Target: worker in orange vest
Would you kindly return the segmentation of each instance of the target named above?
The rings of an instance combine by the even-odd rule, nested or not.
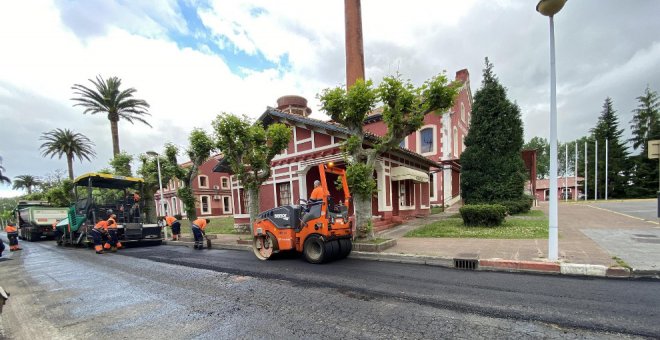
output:
[[[180,240],[180,223],[175,217],[171,216],[166,216],[165,218],[166,224],[172,228],[172,240],[175,241]]]
[[[23,249],[19,247],[18,242],[18,232],[16,227],[14,223],[10,222],[5,228],[7,235],[9,241],[10,251],[16,251],[21,250]]]
[[[109,242],[110,248],[112,252],[116,252],[118,248],[122,247],[121,241],[120,243],[118,239],[117,229],[116,216],[115,214],[111,214],[107,221],[107,226],[108,236]]]
[[[205,229],[207,225],[210,221],[209,219],[203,219],[199,218],[192,222],[192,232],[194,236],[194,249],[203,249],[203,241],[205,234]]]
[[[323,189],[319,180],[315,180],[314,184],[314,188],[310,196],[310,200],[317,201],[319,201],[323,199],[324,193]]]
[[[107,233],[107,221],[100,219],[91,231],[90,233],[93,239],[95,250],[97,254],[104,254],[102,242],[104,238]]]

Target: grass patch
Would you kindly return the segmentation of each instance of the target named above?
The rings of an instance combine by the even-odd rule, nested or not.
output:
[[[511,216],[515,217],[545,217],[545,215],[543,211],[541,210],[530,210],[530,211],[513,215]]]
[[[235,231],[234,224],[234,219],[235,218],[231,217],[221,218],[215,218],[211,219],[206,228],[206,233],[211,234],[239,234]]]
[[[444,207],[440,206],[435,206],[437,207],[432,207],[431,210],[430,214],[437,214],[443,212],[444,212]]]
[[[501,226],[495,227],[465,227],[461,218],[449,218],[447,219],[435,222],[410,231],[403,236],[406,237],[427,237],[465,238],[504,239],[536,239],[548,237],[548,219],[506,219]]]
[[[631,267],[622,259],[617,256],[613,256],[612,259],[616,262],[618,266],[626,268],[632,271],[632,267]]]
[[[370,240],[364,239],[358,239],[357,238],[356,243],[371,244],[379,244],[389,240],[390,239],[382,238],[375,238]]]

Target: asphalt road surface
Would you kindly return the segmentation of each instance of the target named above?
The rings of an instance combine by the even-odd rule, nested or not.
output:
[[[160,339],[227,339],[244,338],[329,339],[546,338],[617,338],[660,337],[660,281],[622,280],[464,271],[443,268],[348,259],[324,265],[310,265],[295,255],[263,263],[247,251],[198,250],[177,246],[162,246],[125,249],[119,253],[98,255],[87,249],[58,248],[51,242],[23,243],[24,251],[8,254],[10,259],[0,261],[0,284],[12,294],[1,316],[0,338],[23,339],[115,339],[119,338]]]
[[[657,200],[630,200],[618,201],[614,200],[609,201],[599,200],[588,204],[602,208],[621,213],[639,218],[650,221],[657,221],[657,208],[658,210]]]

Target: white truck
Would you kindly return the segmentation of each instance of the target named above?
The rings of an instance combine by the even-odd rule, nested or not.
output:
[[[24,240],[33,241],[39,241],[42,237],[51,238],[54,236],[54,232],[53,225],[59,221],[67,217],[68,208],[64,207],[54,207],[47,202],[41,201],[19,201],[15,210],[16,219],[18,228],[19,238]]]

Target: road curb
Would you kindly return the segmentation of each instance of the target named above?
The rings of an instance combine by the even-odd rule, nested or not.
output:
[[[212,249],[221,249],[234,250],[251,251],[253,246],[247,245],[236,244],[236,245],[224,243],[212,243]],[[182,241],[163,241],[163,245],[164,244],[175,246],[180,246],[193,247],[194,242]],[[204,247],[206,248],[205,242]]]
[[[496,270],[516,272],[529,272],[538,273],[561,274],[561,268],[559,264],[554,262],[523,261],[496,259],[484,259],[479,261],[479,270],[487,270],[491,271]]]

